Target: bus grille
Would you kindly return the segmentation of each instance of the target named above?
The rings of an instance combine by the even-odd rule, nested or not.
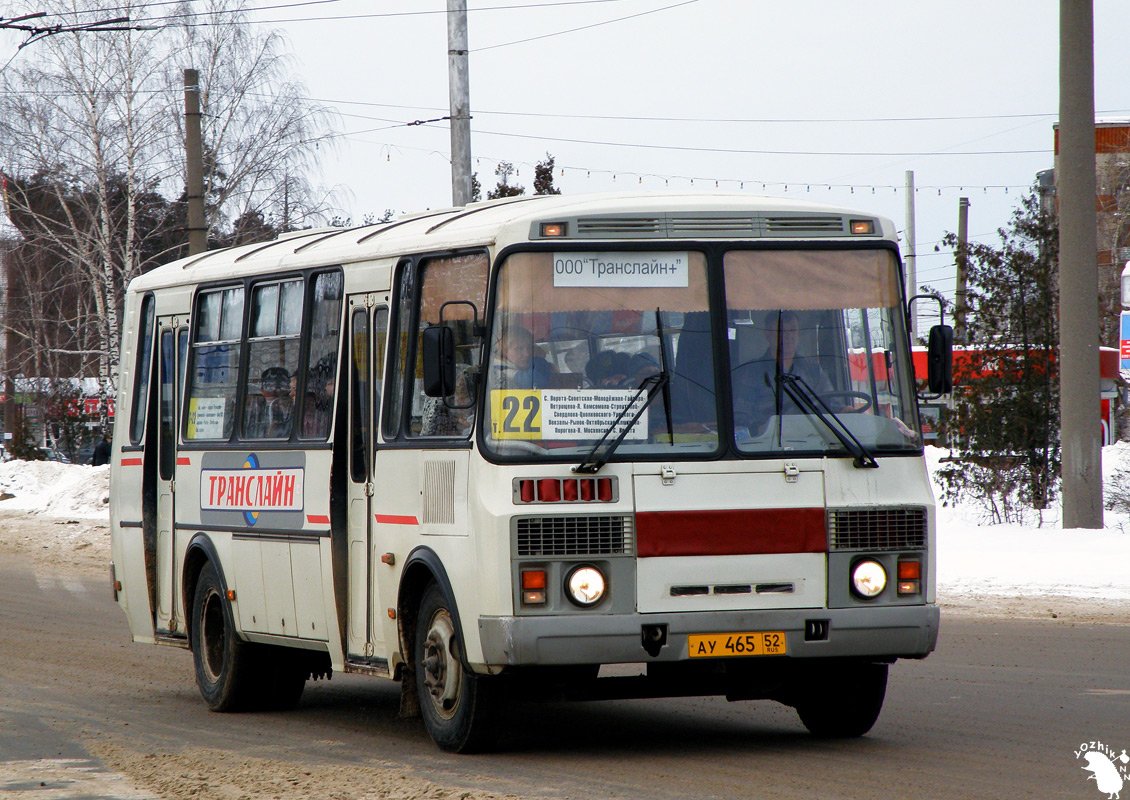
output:
[[[633,551],[634,541],[632,520],[630,516],[612,515],[595,515],[591,516],[554,516],[517,518],[516,522],[517,540],[517,556],[522,557],[609,555],[630,555]]]
[[[925,508],[870,508],[872,509],[828,510],[829,550],[888,550],[921,549],[927,547],[927,518]]]

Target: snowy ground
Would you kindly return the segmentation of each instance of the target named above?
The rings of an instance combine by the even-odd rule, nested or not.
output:
[[[1063,530],[1058,523],[1058,508],[1045,515],[1044,526],[984,525],[983,515],[972,507],[938,507],[938,602],[949,609],[969,613],[1013,614],[1130,621],[1130,515],[1107,511],[1104,530]],[[103,570],[109,559],[108,498],[108,468],[41,462],[0,462],[0,547],[33,551],[37,562],[66,571]],[[1104,448],[1104,475],[1108,478],[1120,466],[1130,467],[1130,443]],[[932,473],[947,451],[929,447],[927,457]]]

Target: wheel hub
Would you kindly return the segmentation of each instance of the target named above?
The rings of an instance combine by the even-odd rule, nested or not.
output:
[[[423,649],[423,660],[421,666],[423,673],[423,681],[436,712],[446,719],[452,717],[458,705],[461,680],[461,665],[455,651],[455,631],[450,616],[442,610],[431,619]]]

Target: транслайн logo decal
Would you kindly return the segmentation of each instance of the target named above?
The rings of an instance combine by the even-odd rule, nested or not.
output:
[[[1130,781],[1130,756],[1124,748],[1119,752],[1100,741],[1091,741],[1082,743],[1074,753],[1077,761],[1082,761],[1081,768],[1088,773],[1087,779],[1095,781],[1098,791],[1107,796],[1108,800],[1120,800],[1120,794],[1126,782]]]

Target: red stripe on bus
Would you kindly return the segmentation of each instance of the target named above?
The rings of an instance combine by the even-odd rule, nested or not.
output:
[[[328,515],[307,515],[307,521],[311,524],[330,524],[330,519]]]
[[[144,463],[142,458],[124,458],[120,462],[121,466],[140,466]]]
[[[642,512],[636,514],[637,553],[639,557],[818,553],[828,551],[824,508],[793,508],[789,509],[758,509]]]
[[[177,465],[187,466],[191,466],[191,462],[190,458],[186,457],[177,457]]]
[[[414,516],[405,516],[391,515],[375,514],[375,518],[378,523],[391,524],[414,525],[419,525],[418,519]]]

